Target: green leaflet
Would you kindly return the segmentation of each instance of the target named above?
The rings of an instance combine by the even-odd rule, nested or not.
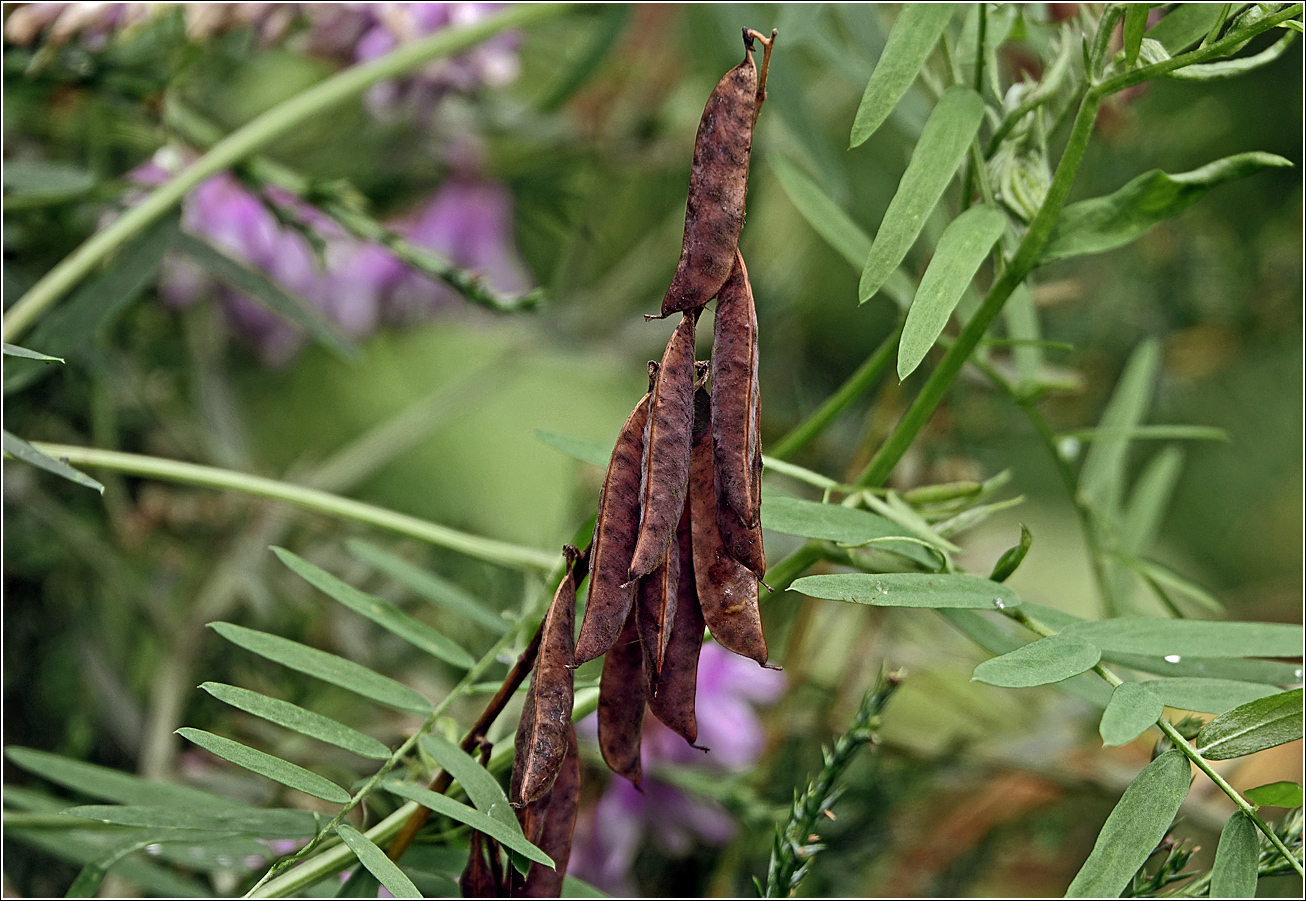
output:
[[[611,442],[607,443],[593,439],[584,438],[550,430],[534,429],[531,434],[540,442],[566,455],[587,463],[606,468],[609,463],[613,448]]]
[[[49,349],[65,357],[72,357],[82,350],[100,328],[109,324],[153,281],[163,257],[177,234],[178,216],[174,214],[161,219],[125,246],[98,276],[86,282],[70,297],[47,314],[33,331],[28,341],[32,345]],[[51,370],[46,366],[24,366],[5,373],[5,393],[20,389]]]
[[[995,208],[979,205],[967,210],[950,223],[941,236],[908,312],[899,346],[897,370],[900,381],[916,369],[943,330],[962,295],[1006,227],[1006,216]]]
[[[76,483],[96,490],[102,495],[105,489],[102,484],[71,466],[44,453],[26,441],[14,435],[7,430],[2,430],[3,452],[27,463]]]
[[[1122,515],[1119,530],[1120,541],[1126,550],[1136,555],[1145,553],[1151,547],[1170,501],[1184,461],[1183,451],[1174,447],[1167,447],[1151,457],[1142,473],[1135,482],[1132,493]]]
[[[1066,897],[1118,897],[1164,836],[1189,789],[1191,769],[1187,758],[1176,748],[1164,753],[1145,768],[1126,790],[1104,825],[1087,860],[1078,872],[1067,891]]]
[[[944,92],[931,114],[885,214],[865,262],[859,287],[859,302],[865,302],[881,289],[905,257],[962,161],[982,122],[984,105],[978,94],[965,86],[952,86]]]
[[[1063,210],[1043,251],[1043,262],[1104,252],[1131,242],[1155,225],[1182,212],[1219,184],[1250,175],[1264,168],[1292,166],[1291,162],[1277,155],[1260,152],[1249,152],[1223,158],[1193,171],[1171,175],[1159,170],[1152,170],[1137,177],[1113,194],[1071,204]]]
[[[1258,877],[1258,867],[1260,852],[1258,830],[1253,821],[1241,811],[1236,811],[1226,822],[1222,830],[1213,865],[1210,884],[1210,898],[1255,898]]]
[[[356,360],[358,351],[323,314],[305,299],[292,295],[261,272],[233,258],[210,244],[181,231],[174,240],[174,248],[186,254],[216,278],[257,302],[282,319],[302,329],[324,348],[346,360]]]
[[[272,547],[274,554],[289,568],[314,586],[346,607],[367,618],[423,651],[462,669],[469,669],[476,663],[470,654],[436,630],[406,614],[394,605],[375,596],[361,591],[291,552],[279,547]]]
[[[1200,621],[1196,620],[1161,620],[1138,618],[1118,618],[1104,621],[1071,623],[1062,630],[1062,635],[1093,643],[1107,651],[1160,656],[1164,658],[1192,656],[1218,658],[1241,657],[1291,657],[1301,654],[1302,626],[1274,623]]]
[[[1205,589],[1153,560],[1140,560],[1136,558],[1128,562],[1130,566],[1140,573],[1149,577],[1159,585],[1180,593],[1216,613],[1222,613],[1224,609],[1219,599]]]
[[[280,664],[323,680],[355,693],[396,709],[424,713],[431,711],[430,703],[422,696],[406,686],[356,663],[275,635],[223,622],[215,622],[208,625],[226,639],[250,651]]]
[[[1221,715],[1210,721],[1200,732],[1196,742],[1199,753],[1209,760],[1220,760],[1234,758],[1303,738],[1303,690],[1299,688],[1250,702]]]
[[[1137,60],[1142,40],[1147,29],[1147,22],[1149,11],[1149,5],[1141,3],[1134,3],[1126,6],[1124,26],[1123,27],[1125,64],[1127,70],[1133,67]]]
[[[240,808],[218,810],[152,806],[87,805],[69,808],[62,812],[68,815],[118,825],[151,829],[190,829],[199,832],[232,833],[272,838],[298,838],[313,835],[316,829],[316,818],[311,812],[299,810]]]
[[[305,709],[291,703],[252,691],[223,683],[205,682],[198,687],[216,698],[230,705],[299,733],[333,745],[367,758],[384,760],[389,758],[390,750],[386,745],[335,720]]]
[[[384,781],[381,786],[392,793],[422,805],[437,813],[465,824],[493,838],[505,847],[551,869],[555,866],[549,856],[526,840],[519,827],[515,833],[497,819],[459,802],[415,784],[393,781]]]
[[[1146,36],[1162,44],[1171,57],[1201,41],[1218,22],[1221,15],[1221,3],[1185,3],[1177,5],[1154,26],[1146,31]]]
[[[1018,544],[1004,552],[996,563],[990,576],[990,580],[998,583],[1003,582],[1015,572],[1027,554],[1032,544],[1032,535],[1022,522],[1020,526],[1021,536]]]
[[[1167,73],[1167,77],[1182,81],[1204,82],[1224,79],[1238,76],[1254,70],[1273,62],[1283,55],[1295,38],[1295,32],[1290,30],[1274,44],[1251,56],[1193,65]]]
[[[71,163],[36,159],[7,161],[2,174],[5,204],[17,209],[74,199],[87,193],[96,185],[95,174]]]
[[[1275,806],[1287,808],[1294,808],[1303,806],[1303,790],[1300,784],[1288,781],[1281,781],[1264,785],[1248,790],[1244,793],[1247,799],[1254,804],[1262,806]]]
[[[369,839],[355,828],[346,823],[340,823],[335,828],[336,833],[357,857],[365,868],[396,898],[422,898],[422,894],[394,862]]]
[[[907,4],[902,8],[869,81],[856,114],[850,137],[850,149],[859,146],[877,130],[908,90],[925,64],[953,13],[953,4],[939,3],[935,4]]]
[[[820,186],[786,158],[778,154],[772,154],[769,159],[784,191],[797,210],[818,235],[852,265],[860,270],[864,266],[873,241]],[[882,289],[902,308],[910,306],[913,290],[911,278],[898,267],[887,279]]]
[[[185,727],[177,730],[178,734],[218,756],[244,768],[302,792],[332,803],[347,804],[350,800],[349,793],[334,783],[306,769],[240,743],[202,730]]]
[[[62,358],[47,355],[19,346],[7,343],[3,343],[3,355],[35,360],[47,363],[57,362],[58,364],[67,362]]]
[[[457,585],[444,579],[378,547],[357,539],[349,539],[346,543],[350,551],[373,566],[378,570],[428,600],[444,607],[454,613],[498,634],[505,634],[511,627],[507,621],[486,608],[475,598]]]
[[[49,854],[54,857],[86,866],[95,866],[104,862],[120,848],[121,837],[106,835],[101,828],[69,830],[30,829],[11,827],[6,825],[5,837]],[[113,870],[126,881],[160,897],[189,897],[206,898],[211,896],[213,888],[195,879],[178,875],[169,867],[159,866],[151,860],[137,858],[129,855],[116,863]]]
[[[1093,645],[1058,635],[1037,640],[1013,651],[980,663],[973,671],[973,680],[1001,687],[1030,687],[1058,682],[1089,670],[1099,661],[1101,652]]]
[[[1145,683],[1167,706],[1178,709],[1208,713],[1221,714],[1245,703],[1278,693],[1274,687],[1262,684],[1224,679],[1183,677],[1150,680]]]
[[[1090,445],[1080,475],[1080,492],[1097,513],[1109,521],[1114,521],[1120,506],[1129,444],[1127,436],[1138,426],[1146,412],[1160,362],[1159,347],[1155,341],[1149,340],[1139,345],[1132,354],[1115,388],[1100,421],[1099,430],[1104,436]]]
[[[976,576],[953,574],[876,574],[851,573],[808,576],[795,580],[789,589],[813,597],[879,606],[936,608],[1001,609],[1019,605],[1020,600],[1009,588]]]
[[[483,766],[458,746],[438,735],[426,734],[419,740],[423,747],[462,787],[476,809],[499,821],[510,831],[514,831],[524,839],[519,822],[501,785]]]
[[[171,807],[193,811],[238,809],[248,811],[241,803],[186,786],[148,780],[117,770],[45,752],[18,746],[9,746],[4,753],[16,766],[56,784],[91,797],[128,805]]]
[[[1105,746],[1117,746],[1129,743],[1156,723],[1163,713],[1164,703],[1149,687],[1149,683],[1125,682],[1115,688],[1099,723],[1099,732]]]
[[[824,504],[795,498],[778,493],[767,492],[761,507],[762,524],[764,528],[786,534],[831,541],[847,546],[861,546],[872,540],[904,536],[907,531],[887,518],[862,510],[835,504]],[[933,570],[940,566],[938,554],[912,540],[893,542],[876,542],[874,547],[901,555]]]

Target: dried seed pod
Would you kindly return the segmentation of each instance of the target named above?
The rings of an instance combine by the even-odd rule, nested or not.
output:
[[[641,732],[645,703],[644,655],[636,624],[637,610],[632,608],[616,641],[606,654],[601,675],[598,714],[598,739],[603,758],[611,770],[638,785],[642,778],[640,751]]]
[[[719,533],[726,549],[733,558],[751,571],[756,579],[761,579],[765,574],[766,566],[760,522],[751,528],[743,524],[736,514],[718,497],[716,504],[716,511]],[[760,466],[755,465],[754,469],[759,485],[761,471]]]
[[[566,753],[561,768],[551,789],[546,795],[517,812],[524,834],[554,861],[555,867],[551,869],[533,862],[524,877],[514,869],[509,870],[509,897],[560,897],[570,855],[580,792],[580,762],[574,728],[568,730]]]
[[[719,529],[719,510],[716,500],[710,426],[693,444],[689,495],[693,541],[693,572],[703,618],[716,641],[727,649],[765,665],[768,654],[762,630],[758,599],[758,578],[728,552]]]
[[[645,433],[641,486],[641,522],[628,576],[632,580],[649,574],[664,560],[678,524],[687,489],[695,380],[694,331],[697,312],[687,312],[668,342],[654,386]]]
[[[628,579],[640,524],[640,488],[644,440],[651,393],[640,401],[621,429],[613,452],[600,496],[598,513],[591,550],[591,579],[586,608],[575,650],[575,662],[577,666],[600,656],[613,645],[631,608],[635,587]]]
[[[577,582],[584,578],[584,558],[573,548],[566,548],[569,561],[568,571],[560,583],[543,623],[539,648],[516,737],[510,796],[514,806],[521,807],[543,796],[553,784],[566,753],[574,697],[573,634]]]
[[[459,880],[460,896],[466,898],[493,898],[501,896],[503,892],[503,875],[498,842],[476,830],[472,830],[469,859]]]
[[[681,565],[678,543],[673,541],[662,564],[651,573],[639,579],[635,607],[637,628],[644,655],[645,672],[654,675],[660,672],[675,618]],[[686,521],[682,513],[681,521]]]
[[[748,171],[754,127],[765,91],[765,74],[760,81],[753,55],[753,40],[763,36],[744,28],[743,36],[746,52],[744,60],[723,77],[707,101],[696,139],[687,200],[686,221],[681,254],[672,282],[662,302],[661,316],[699,307],[711,300],[729,277],[744,219]],[[762,38],[768,59],[772,41]]]
[[[716,486],[719,497],[747,527],[757,526],[759,510],[753,484],[753,457],[760,453],[757,413],[758,384],[757,321],[751,286],[742,256],[736,251],[735,267],[719,294],[716,308],[712,360],[712,433]]]
[[[675,619],[660,672],[649,675],[649,708],[658,719],[693,745],[697,737],[695,709],[697,668],[704,632],[704,621],[698,598],[693,569],[692,514],[687,503],[685,511],[691,514],[683,518],[677,536],[681,564]]]

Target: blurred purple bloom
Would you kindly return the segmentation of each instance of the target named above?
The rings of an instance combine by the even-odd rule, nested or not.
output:
[[[701,765],[726,770],[743,770],[755,763],[763,748],[764,734],[753,704],[769,704],[778,699],[785,685],[782,673],[761,668],[711,642],[704,644],[699,664],[696,710],[699,743],[710,749],[705,755],[647,713],[645,717],[641,749],[645,777],[639,788],[615,775],[595,807],[580,813],[568,872],[612,894],[631,896],[634,890],[628,873],[644,837],[651,837],[669,856],[686,856],[698,840],[713,845],[725,844],[734,836],[735,824],[730,814],[715,801],[689,796],[650,775],[658,765]],[[596,717],[587,718],[580,726],[592,738],[596,737]]]

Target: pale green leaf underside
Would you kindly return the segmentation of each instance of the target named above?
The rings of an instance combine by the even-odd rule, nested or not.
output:
[[[974,680],[1001,687],[1031,687],[1059,682],[1091,669],[1100,660],[1100,650],[1091,644],[1059,636],[1040,639],[1006,654],[983,662],[976,666],[973,673]]]
[[[1061,634],[1092,643],[1106,651],[1182,658],[1189,655],[1212,658],[1252,657],[1294,657],[1300,655],[1302,644],[1302,626],[1273,623],[1200,621],[1196,620],[1158,620],[1138,618],[1121,618],[1095,622],[1073,622]]]
[[[1163,713],[1164,702],[1148,687],[1148,683],[1125,682],[1114,689],[1109,703],[1100,720],[1098,729],[1105,746],[1116,746],[1127,744],[1156,723]]]
[[[1020,600],[1010,588],[976,576],[956,574],[871,574],[853,573],[808,576],[795,580],[790,589],[812,597],[882,606],[934,608],[998,609],[1020,605]]]
[[[396,864],[366,836],[347,823],[341,823],[336,826],[335,831],[368,871],[396,898],[422,898],[422,894]]]
[[[285,701],[235,686],[222,683],[206,682],[198,687],[225,703],[304,735],[311,737],[371,759],[388,759],[390,752],[386,745],[335,720]]]
[[[1119,897],[1137,871],[1151,854],[1169,827],[1188,792],[1191,776],[1190,763],[1180,751],[1172,749],[1161,755],[1140,773],[1126,790],[1104,825],[1088,858],[1075,877],[1066,893],[1066,897]]]
[[[431,627],[413,618],[389,602],[355,588],[322,569],[285,549],[274,547],[273,552],[289,568],[328,596],[427,653],[452,665],[465,669],[472,667],[476,662],[464,649]]]
[[[856,114],[850,137],[850,148],[859,146],[881,126],[915,80],[932,52],[953,13],[953,4],[945,3],[906,4],[900,12],[869,81]]]
[[[1166,74],[1169,78],[1182,81],[1205,82],[1240,76],[1274,62],[1289,48],[1296,36],[1295,32],[1289,31],[1274,44],[1251,56],[1234,58],[1211,63],[1191,65]]]
[[[422,696],[406,686],[356,663],[275,635],[223,622],[215,622],[208,625],[226,639],[258,655],[396,709],[424,713],[431,711],[430,703]]]
[[[218,756],[255,773],[307,794],[335,804],[347,804],[350,800],[350,794],[339,786],[323,777],[306,769],[235,741],[205,731],[186,727],[176,730],[178,734]]]
[[[312,835],[316,830],[316,818],[309,811],[242,808],[221,810],[152,806],[87,805],[66,809],[65,814],[106,823],[139,828],[160,829],[187,829],[199,832],[228,833],[273,838],[297,838]]]

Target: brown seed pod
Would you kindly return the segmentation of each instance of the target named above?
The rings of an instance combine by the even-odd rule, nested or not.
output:
[[[638,785],[642,778],[640,751],[641,732],[645,703],[644,655],[636,623],[637,611],[632,608],[616,641],[606,654],[601,675],[598,714],[598,739],[603,758],[611,770]]]
[[[600,656],[613,645],[631,608],[635,587],[628,579],[640,523],[640,489],[644,438],[651,396],[647,393],[627,419],[618,436],[600,496],[598,513],[591,550],[591,579],[586,608],[575,650],[575,662],[577,666]]]
[[[573,635],[577,582],[584,577],[582,556],[573,548],[568,548],[569,570],[560,583],[543,623],[539,648],[516,736],[510,795],[513,806],[521,807],[543,796],[553,784],[566,753],[574,698]]]
[[[693,571],[702,614],[708,628],[719,644],[735,653],[749,657],[765,666],[768,654],[762,630],[758,599],[758,578],[728,552],[720,534],[709,427],[693,444],[689,495],[693,541]]]
[[[502,895],[503,875],[498,842],[473,829],[468,861],[459,880],[460,896],[466,898],[494,898]]]
[[[697,669],[704,631],[704,621],[698,598],[693,571],[692,514],[683,518],[677,536],[681,565],[675,617],[660,672],[649,676],[649,708],[658,719],[693,745],[697,737],[695,706]],[[691,514],[687,503],[686,513]]]
[[[757,526],[759,510],[753,487],[753,456],[761,452],[756,414],[758,391],[757,321],[751,288],[742,255],[736,252],[735,268],[719,294],[716,308],[712,360],[712,432],[716,486],[719,497],[747,527]]]
[[[753,57],[753,39],[761,38],[768,61],[774,36],[769,40],[746,28],[742,34],[747,54],[742,62],[723,77],[707,101],[696,138],[687,200],[686,221],[681,254],[672,282],[662,302],[661,317],[702,306],[713,298],[730,274],[744,218],[748,170],[755,121],[765,94],[765,61],[761,81]]]
[[[654,386],[645,433],[641,486],[641,522],[628,576],[631,581],[652,572],[665,558],[676,529],[685,500],[688,477],[695,375],[694,332],[697,311],[686,312],[668,342]]]
[[[551,789],[546,795],[518,812],[519,821],[527,838],[554,860],[554,870],[533,862],[524,877],[513,868],[509,868],[509,897],[560,897],[570,855],[580,794],[580,762],[575,733],[573,728],[568,731],[566,753],[561,768]]]
[[[681,564],[678,542],[672,541],[662,565],[639,580],[635,607],[637,628],[644,655],[645,672],[654,675],[660,672],[675,619]],[[681,522],[687,521],[682,513]]]

